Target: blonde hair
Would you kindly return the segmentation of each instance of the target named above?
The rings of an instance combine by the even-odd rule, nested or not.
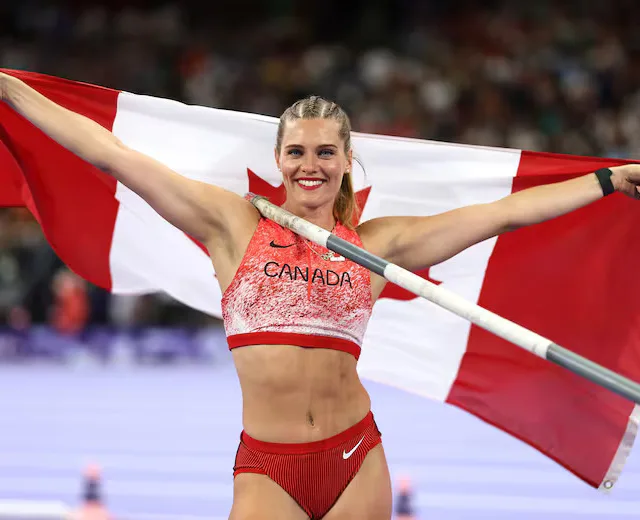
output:
[[[288,122],[303,119],[327,119],[336,121],[339,125],[339,137],[344,143],[344,150],[347,155],[351,149],[351,125],[349,117],[343,109],[335,103],[324,99],[318,96],[310,96],[297,101],[283,112],[280,118],[277,132],[276,151],[280,153],[285,127]],[[333,213],[335,218],[349,229],[353,229],[355,220],[359,211],[358,205],[354,190],[350,172],[346,172],[343,176],[341,186],[333,207]]]

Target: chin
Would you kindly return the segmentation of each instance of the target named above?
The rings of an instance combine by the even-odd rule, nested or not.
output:
[[[311,192],[305,192],[296,197],[302,204],[310,208],[315,209],[327,205],[333,205],[334,199],[326,196],[326,194],[318,194]]]

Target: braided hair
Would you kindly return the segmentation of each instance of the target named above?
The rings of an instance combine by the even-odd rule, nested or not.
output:
[[[326,119],[333,120],[339,123],[339,137],[344,143],[344,150],[347,154],[351,149],[351,125],[349,117],[343,109],[336,103],[315,95],[312,95],[297,101],[284,111],[280,118],[277,132],[276,145],[276,152],[280,153],[285,127],[288,122],[303,119]],[[353,229],[356,216],[359,210],[353,187],[352,179],[350,174],[343,175],[341,186],[333,208],[334,217],[348,228]]]

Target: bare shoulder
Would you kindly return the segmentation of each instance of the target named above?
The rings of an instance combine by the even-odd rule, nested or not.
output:
[[[389,243],[393,236],[395,228],[400,217],[376,217],[362,223],[357,226],[356,230],[362,242],[364,249],[376,255],[384,257],[388,249]]]
[[[218,213],[221,223],[231,226],[238,224],[256,224],[260,217],[260,212],[246,198],[236,193],[217,186],[206,184],[209,190],[209,197],[212,207]]]
[[[216,251],[218,255],[226,253],[232,257],[242,256],[255,230],[260,219],[260,213],[248,200],[238,194],[216,186],[208,185],[204,188],[208,193],[207,197],[211,210],[215,213],[216,231],[212,236],[207,246],[211,252]]]
[[[211,202],[215,207],[215,211],[218,213],[216,230],[206,244],[219,283],[222,291],[226,289],[233,278],[244,256],[260,220],[260,213],[250,202],[238,194],[215,186],[215,190],[210,192]]]

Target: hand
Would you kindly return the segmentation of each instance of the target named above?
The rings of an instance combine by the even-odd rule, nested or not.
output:
[[[611,177],[611,180],[616,191],[636,199],[640,199],[640,164],[629,164],[610,168],[613,173]]]
[[[19,80],[13,76],[2,72],[0,72],[0,101],[8,101],[9,97],[9,89],[12,82],[14,83]]]
[[[0,72],[0,101],[4,101],[6,99],[7,81],[8,75],[4,73]]]

